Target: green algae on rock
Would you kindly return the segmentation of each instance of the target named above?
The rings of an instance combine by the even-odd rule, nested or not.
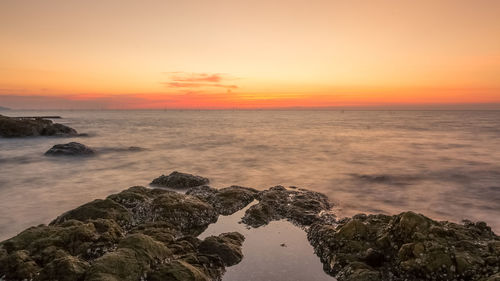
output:
[[[195,237],[210,224],[216,221],[219,214],[212,205],[193,196],[181,194],[170,191],[136,186],[102,200],[95,200],[63,214],[47,225],[42,225],[29,228],[18,235],[0,243],[0,278],[7,280],[124,280],[219,280],[226,267],[237,263],[242,259],[241,246],[245,237],[238,233],[227,233],[201,240]]]
[[[236,186],[232,186],[220,189],[216,189],[208,186],[202,186],[198,187],[195,187],[187,191],[186,194],[194,196],[213,205],[217,212],[223,215],[230,215],[242,209],[254,200],[259,192],[252,188]]]
[[[319,215],[321,211],[329,210],[332,206],[328,199],[324,194],[304,189],[288,189],[282,186],[276,186],[266,190],[262,191],[257,194],[256,198],[260,202],[247,210],[242,220],[244,223],[254,227],[258,227],[267,224],[271,221],[285,218],[292,222],[301,226],[307,226],[319,219]]]
[[[162,175],[151,182],[151,185],[165,187],[181,189],[189,188],[199,186],[205,185],[209,183],[209,179],[203,177],[181,172],[174,171],[168,175]]]
[[[319,222],[312,225],[308,232],[308,239],[323,262],[325,271],[334,276],[340,281],[349,280],[453,280],[491,280],[499,272],[500,262],[499,239],[484,222],[475,223],[467,222],[463,225],[447,222],[438,222],[419,214],[411,212],[405,212],[395,216],[379,215],[359,215],[339,221],[337,225]]]
[[[8,281],[18,280],[137,281],[184,280],[199,281],[220,280],[227,266],[238,264],[244,257],[241,248],[245,238],[238,232],[229,232],[199,240],[197,236],[211,224],[217,221],[219,215],[233,214],[255,200],[260,201],[246,210],[241,222],[251,227],[259,227],[275,220],[286,219],[306,230],[308,239],[324,266],[324,271],[342,281],[372,281],[380,280],[403,281],[431,280],[500,281],[500,240],[484,222],[459,224],[435,221],[420,214],[405,212],[395,216],[362,214],[337,221],[329,211],[332,206],[325,195],[304,189],[276,186],[263,191],[237,186],[219,189],[203,186],[193,187],[183,194],[167,190],[135,186],[119,193],[87,203],[63,214],[49,224],[29,228],[12,238],[0,243],[0,279]]]

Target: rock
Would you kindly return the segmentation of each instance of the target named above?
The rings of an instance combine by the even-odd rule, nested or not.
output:
[[[196,238],[209,224],[215,222],[219,214],[212,205],[194,196],[177,193],[172,191],[135,186],[104,199],[95,200],[62,214],[48,225],[29,228],[16,236],[0,243],[0,278],[5,281],[18,280],[33,280],[37,281],[54,280],[123,280],[128,281],[151,280],[220,280],[226,266],[230,266],[240,262],[243,256],[241,249],[244,238],[240,233],[229,233],[207,237],[204,241]]]
[[[201,186],[199,187],[195,187],[187,191],[186,194],[194,196],[214,206],[217,212],[223,215],[230,215],[243,208],[253,201],[257,197],[258,191],[254,189],[245,187],[235,186],[219,189],[212,188],[208,186]]]
[[[351,280],[395,280],[482,280],[496,274],[500,265],[495,250],[500,238],[494,234],[488,226],[483,223],[461,225],[447,222],[438,222],[419,214],[411,212],[405,212],[395,216],[377,215],[359,215],[339,221],[337,225],[319,220],[308,229],[308,239],[323,263],[325,270],[340,281]],[[491,264],[487,264],[485,260],[490,260]]]
[[[131,213],[127,209],[127,208],[114,201],[110,199],[100,200],[102,199],[97,199],[93,201],[63,214],[54,220],[50,225],[57,225],[62,223],[68,220],[76,220],[85,222],[85,221],[93,219],[108,219],[112,220],[122,227],[127,228],[131,225],[133,221],[133,217]]]
[[[40,274],[37,278],[37,280],[49,280],[68,281],[81,280],[86,272],[90,265],[85,261],[73,256],[68,255],[60,258],[55,259],[46,265],[40,272]]]
[[[179,172],[175,171],[167,176],[163,175],[155,179],[151,183],[151,185],[180,189],[193,187],[205,185],[209,183],[208,179],[203,177],[185,173],[181,173]]]
[[[67,126],[58,123],[54,123],[50,120],[41,118],[20,118],[18,117],[14,118],[0,115],[0,137],[16,137],[39,136],[77,136],[77,131]]]
[[[201,242],[198,248],[200,253],[205,254],[212,255],[216,255],[220,257],[226,266],[230,266],[234,265],[238,263],[242,260],[243,256],[241,249],[242,244],[244,240],[244,236],[236,232],[230,233],[224,233],[218,236],[219,237],[213,236],[208,237],[202,242]]]
[[[90,156],[95,154],[94,150],[80,143],[74,142],[69,142],[71,143],[61,144],[57,144],[55,145],[45,153],[45,155],[50,156]]]
[[[171,192],[167,192],[155,198],[152,202],[152,212],[151,216],[154,221],[165,221],[173,225],[178,231],[189,233],[193,235],[201,233],[210,223],[216,222],[219,214],[216,211],[213,206],[192,196]]]
[[[122,227],[127,230],[140,225],[150,223],[163,223],[171,229],[187,234],[195,235],[200,233],[211,223],[215,222],[219,214],[212,205],[193,196],[181,194],[173,191],[158,189],[149,189],[144,187],[136,186],[128,189],[117,194],[110,195],[107,199],[101,200],[99,199],[83,205],[60,216],[50,224],[56,225],[68,220],[74,220],[85,221],[90,219],[101,218],[110,219],[116,222]]]
[[[280,219],[286,219],[306,229],[308,239],[323,263],[326,272],[341,281],[366,281],[371,280],[412,281],[431,280],[498,281],[500,264],[500,240],[484,222],[458,224],[435,221],[420,214],[405,212],[395,216],[362,214],[339,220],[333,219],[328,211],[331,205],[323,194],[298,188],[289,189],[278,186],[260,192],[250,188],[234,186],[218,189],[205,186],[190,188],[185,195],[167,190],[135,186],[104,199],[96,200],[64,213],[49,224],[29,228],[12,238],[0,243],[0,279],[5,281],[22,280],[92,280],[129,281],[150,280],[221,280],[226,267],[239,263],[243,257],[241,248],[245,238],[237,232],[225,233],[200,240],[196,237],[222,214],[230,214],[244,207],[253,200],[260,200],[246,211],[243,222],[255,227]]]
[[[159,266],[159,268],[150,274],[147,279],[149,281],[163,281],[167,280],[172,281],[209,281],[213,280],[201,271],[196,267],[186,262],[181,260],[177,260],[170,263]]]
[[[276,186],[261,192],[256,195],[259,203],[249,208],[246,212],[242,220],[244,223],[253,227],[258,227],[266,224],[274,220],[279,220],[285,218],[301,226],[307,226],[319,219],[319,212],[331,209],[331,205],[327,197],[323,194],[303,189],[295,189],[291,190],[281,186]]]
[[[118,245],[116,251],[110,252],[95,260],[89,269],[85,280],[102,280],[109,276],[113,276],[119,280],[128,280],[133,281],[140,280],[144,272],[151,271],[151,266],[157,264],[168,258],[172,258],[172,252],[165,244],[158,241],[149,236],[142,234],[131,234],[122,239]]]

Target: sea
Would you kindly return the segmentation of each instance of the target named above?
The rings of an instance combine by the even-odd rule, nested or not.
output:
[[[25,111],[9,110],[0,113],[9,116],[29,116],[58,115],[63,118],[55,121],[75,128],[82,136],[70,138],[56,137],[0,138],[0,242],[33,225],[46,224],[62,213],[97,198],[102,198],[135,185],[147,186],[156,177],[176,171],[209,177],[211,186],[219,188],[235,185],[264,189],[277,185],[302,187],[326,194],[335,205],[334,212],[340,218],[361,213],[395,214],[411,210],[438,220],[460,222],[465,219],[486,222],[496,233],[500,233],[500,111],[393,111],[277,110],[215,110],[73,111]],[[288,247],[272,248],[272,256],[279,251],[296,251],[283,255],[296,259],[296,255],[307,256],[308,268],[321,271],[321,264],[306,240],[304,231],[286,222],[277,222],[266,227],[275,234],[258,234],[281,245],[280,240],[290,239]],[[43,154],[54,145],[71,141],[80,142],[95,149],[99,153],[94,157],[48,157]],[[271,262],[265,262],[264,254],[255,250],[262,238],[243,250],[248,252],[243,261],[256,261],[245,267],[251,272]],[[306,269],[296,266],[298,270],[288,269],[290,281]],[[253,280],[278,280],[264,274]],[[236,228],[238,218],[228,218]],[[129,150],[129,146],[143,148]],[[229,230],[226,224],[220,228]],[[210,233],[218,232],[211,227]],[[246,230],[249,235],[256,231]]]

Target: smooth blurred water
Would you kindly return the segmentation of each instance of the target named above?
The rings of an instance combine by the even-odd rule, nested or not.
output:
[[[44,137],[34,138],[0,139],[0,241],[7,238],[30,226],[48,222],[63,212],[96,198],[101,198],[134,185],[146,185],[155,177],[175,170],[197,174],[210,178],[212,186],[223,187],[235,184],[262,189],[277,185],[294,185],[326,193],[337,205],[339,216],[349,216],[360,212],[395,214],[409,209],[420,212],[435,219],[457,221],[464,219],[485,220],[496,232],[500,232],[500,111],[212,111],[5,111],[0,114],[11,116],[60,115],[65,118],[56,121],[70,126],[82,133],[90,133],[89,137],[65,138]],[[50,158],[42,154],[53,145],[77,140],[102,152],[96,158]],[[147,150],[138,152],[113,151],[114,148],[124,148],[139,145]]]

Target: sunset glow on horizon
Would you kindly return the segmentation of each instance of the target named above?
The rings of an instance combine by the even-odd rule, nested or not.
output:
[[[406,108],[479,108],[500,109],[500,1],[490,0],[356,1],[192,1],[130,1],[4,0],[0,4],[0,106],[39,109],[127,109],[204,108],[208,109],[297,108],[376,108],[383,107]]]

